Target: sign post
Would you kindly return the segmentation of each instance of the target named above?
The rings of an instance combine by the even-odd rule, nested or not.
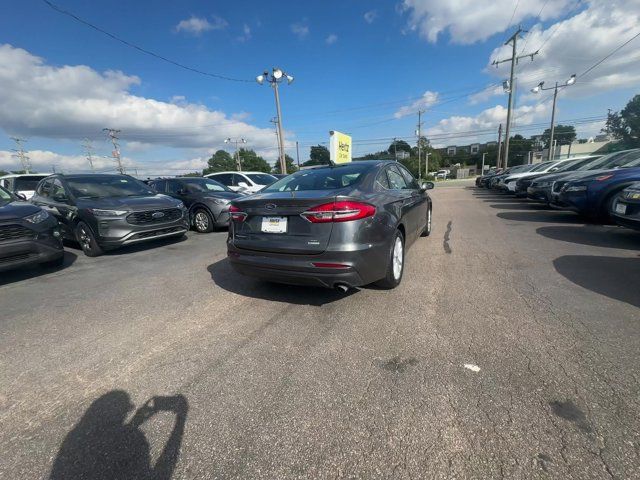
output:
[[[336,164],[348,163],[352,161],[352,137],[337,131],[330,131],[330,159],[331,163]]]

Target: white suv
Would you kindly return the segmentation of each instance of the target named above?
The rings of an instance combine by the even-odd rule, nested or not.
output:
[[[262,188],[275,182],[278,179],[272,175],[262,172],[246,172],[218,172],[206,175],[205,176],[220,183],[237,192],[252,193],[258,192]]]
[[[38,184],[42,179],[47,177],[51,174],[11,174],[0,177],[0,185],[14,194],[19,194],[23,196],[27,199],[30,199],[33,195]]]

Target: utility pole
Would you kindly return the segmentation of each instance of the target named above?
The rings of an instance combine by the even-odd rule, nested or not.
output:
[[[484,175],[485,166],[485,162],[486,152],[483,152],[482,156],[482,160],[481,175]]]
[[[21,138],[15,137],[10,138],[16,142],[16,148],[11,150],[16,154],[12,154],[12,157],[19,159],[23,170],[26,174],[30,173],[30,169],[31,167],[30,162],[30,158],[26,154],[23,147],[23,143],[27,141]]]
[[[57,173],[56,170],[56,164],[52,164],[52,172],[53,174]]]
[[[103,130],[111,140],[113,145],[113,149],[112,156],[116,162],[116,169],[120,174],[124,174],[125,170],[121,160],[120,147],[117,142],[118,138],[118,134],[122,131],[117,129],[107,128],[103,128]]]
[[[496,169],[499,169],[501,164],[502,141],[502,124],[500,124],[498,130],[498,149],[496,163]]]
[[[422,178],[421,163],[421,133],[422,123],[423,123],[421,119],[424,112],[424,110],[418,110],[418,120],[417,131],[416,131],[418,139],[417,143],[418,151],[418,159],[419,163],[418,170],[419,176],[419,180],[420,182]]]
[[[93,148],[91,140],[85,137],[84,141],[83,146],[85,150],[87,159],[91,168],[92,172],[95,171],[94,165],[93,162]]]
[[[224,143],[235,143],[235,159],[237,168],[239,172],[242,171],[241,158],[240,159],[238,144],[241,143],[245,144],[248,142],[243,138],[237,139],[234,139],[228,138],[224,140]]]
[[[538,54],[538,51],[531,53],[518,56],[516,50],[518,37],[523,31],[521,27],[507,40],[504,45],[512,44],[512,54],[511,58],[492,62],[492,65],[498,65],[502,63],[509,62],[511,63],[510,70],[509,90],[508,107],[505,137],[504,162],[503,163],[505,169],[508,165],[509,145],[511,122],[514,97],[515,90],[514,85],[514,79],[515,67],[518,63],[519,59],[529,57],[530,57],[533,62],[533,57]]]
[[[429,163],[429,157],[431,154],[431,152],[426,152],[425,155],[425,179],[428,177],[429,173],[428,167]]]
[[[397,147],[396,143],[397,141],[396,137],[393,138],[394,154],[394,158],[396,162],[398,161],[397,156]]]
[[[299,144],[297,140],[296,143],[296,148],[297,162],[298,170],[300,169],[300,165],[299,150]]]

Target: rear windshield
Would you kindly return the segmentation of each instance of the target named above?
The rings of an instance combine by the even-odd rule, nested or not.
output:
[[[35,191],[36,187],[41,180],[47,177],[41,176],[23,176],[21,177],[16,177],[14,180],[14,191]]]
[[[344,166],[304,170],[295,173],[278,181],[261,191],[265,192],[298,191],[338,189],[350,186],[356,184],[361,178],[364,173],[372,167],[367,164],[359,164],[355,163]]]
[[[232,191],[227,187],[220,183],[210,179],[200,178],[194,178],[190,179],[186,179],[181,181],[187,185],[191,191],[202,192],[207,192],[212,191],[221,192],[225,191],[228,192]]]
[[[72,177],[67,177],[66,180],[73,195],[78,198],[96,198],[157,195],[147,185],[131,177],[114,175],[96,175],[94,176]]]
[[[261,185],[269,185],[276,181],[278,179],[277,178],[271,175],[267,174],[246,174],[246,176],[256,184]]]

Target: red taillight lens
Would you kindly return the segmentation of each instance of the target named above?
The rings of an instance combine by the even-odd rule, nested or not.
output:
[[[247,215],[246,213],[242,211],[239,207],[232,205],[229,208],[229,212],[231,217],[234,221],[241,222],[242,222],[246,219]]]
[[[608,179],[613,177],[615,175],[611,174],[607,174],[609,175],[605,175],[597,177],[596,178],[595,180],[600,181],[604,181]]]
[[[351,201],[340,201],[319,205],[301,213],[302,217],[313,223],[343,222],[357,220],[375,215],[376,210],[374,206],[369,204]]]
[[[350,268],[350,266],[346,264],[335,263],[313,262],[312,261],[313,266],[317,267],[318,268],[341,269],[346,269]]]

